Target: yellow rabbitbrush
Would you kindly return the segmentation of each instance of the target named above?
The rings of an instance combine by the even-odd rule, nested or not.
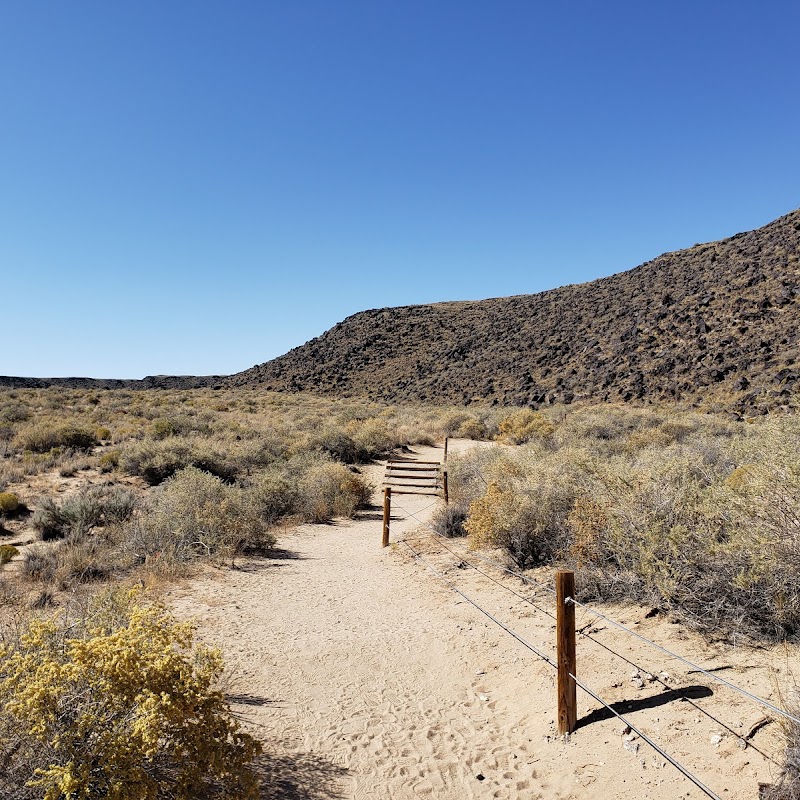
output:
[[[84,620],[74,627],[48,620],[33,620],[14,645],[0,649],[0,698],[3,703],[0,722],[0,744],[4,765],[0,783],[27,775],[28,780],[6,785],[18,797],[42,797],[46,800],[152,800],[164,798],[183,800],[200,797],[256,798],[257,780],[249,765],[260,751],[260,744],[238,728],[221,692],[213,688],[223,668],[220,652],[194,643],[192,624],[177,622],[162,605],[146,602],[139,591],[116,591],[95,602]],[[18,791],[24,781],[31,794]]]

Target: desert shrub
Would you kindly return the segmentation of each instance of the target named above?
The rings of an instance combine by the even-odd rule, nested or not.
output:
[[[324,453],[336,460],[346,464],[352,464],[365,459],[365,454],[353,438],[342,429],[335,426],[327,426],[320,431],[312,435],[301,444],[301,448]]]
[[[274,545],[274,537],[268,532],[268,523],[261,515],[257,504],[248,492],[239,487],[228,485],[218,478],[194,467],[187,467],[165,482],[146,502],[141,513],[126,526],[125,544],[141,564],[154,557],[168,566],[184,564],[203,557],[220,558],[233,558],[242,551],[268,549]]]
[[[111,430],[105,426],[101,426],[95,429],[95,436],[97,440],[110,440],[112,435]]]
[[[209,434],[211,430],[210,426],[204,421],[199,419],[187,416],[174,416],[166,418],[162,418],[154,420],[151,426],[150,433],[154,439],[164,439],[173,436],[185,436],[191,433]]]
[[[279,470],[273,469],[259,475],[251,483],[248,491],[262,518],[269,524],[274,524],[282,518],[298,513],[301,509],[303,500],[301,490],[298,483]]]
[[[0,545],[0,566],[4,565],[10,562],[15,556],[19,554],[19,550],[15,546],[8,544]]]
[[[555,432],[555,426],[543,413],[527,409],[521,409],[506,416],[499,424],[499,434],[502,439],[513,444],[523,444],[535,438],[546,440]]]
[[[358,453],[358,461],[367,461],[379,455],[385,454],[393,450],[399,443],[397,433],[391,430],[385,419],[373,418],[365,421],[355,427],[353,437]]]
[[[443,435],[450,437],[456,436],[463,426],[475,419],[469,412],[462,410],[452,410],[445,413],[440,422],[440,428]]]
[[[92,537],[87,539],[58,543],[54,548],[56,562],[54,574],[51,579],[60,589],[72,588],[76,585],[106,580],[117,572],[122,573],[127,565],[122,559],[122,553],[104,540]]]
[[[672,418],[648,410],[608,409],[570,412],[545,445],[538,438],[518,449],[492,453],[480,450],[449,462],[451,497],[470,508],[466,526],[473,546],[504,547],[517,564],[529,566],[545,560],[579,569],[578,590],[583,600],[635,599],[669,609],[698,628],[769,640],[800,637],[800,582],[796,573],[800,558],[800,467],[795,456],[800,446],[800,418],[787,416],[744,427],[694,414]]]
[[[18,512],[20,508],[20,504],[18,496],[14,493],[10,492],[0,492],[0,517],[7,517],[12,516]]]
[[[300,511],[306,520],[312,522],[325,522],[336,516],[352,517],[356,510],[369,504],[372,492],[372,486],[360,476],[343,465],[331,462],[322,462],[314,465],[305,473],[300,483],[303,502]]]
[[[71,424],[53,426],[41,423],[32,425],[20,431],[17,436],[17,445],[22,449],[31,451],[35,453],[46,453],[56,448],[66,448],[78,450],[86,450],[90,449],[98,444],[95,434],[90,430]]]
[[[98,467],[101,473],[106,473],[113,471],[119,464],[120,456],[121,454],[119,449],[114,449],[108,451],[101,456],[98,461]]]
[[[540,491],[521,494],[516,489],[491,482],[484,496],[470,504],[468,518],[463,527],[469,534],[471,547],[502,547],[518,567],[527,568],[549,560],[556,554],[561,543],[561,519],[565,517],[566,501],[560,497],[556,486],[553,492]]]
[[[58,569],[58,556],[54,547],[35,545],[25,551],[22,564],[22,575],[29,579],[49,583],[55,580]]]
[[[131,492],[119,488],[89,487],[74,495],[68,497],[60,504],[48,497],[42,500],[33,516],[31,523],[45,541],[67,537],[80,538],[99,525],[120,523],[129,518],[135,509],[135,498]]]
[[[214,796],[256,798],[258,781],[248,765],[261,749],[258,743],[240,729],[216,684],[224,666],[219,652],[195,643],[191,624],[176,622],[161,605],[146,602],[140,594],[119,591],[96,598],[81,619],[33,619],[17,639],[0,648],[0,745],[4,766],[0,778],[3,795],[21,800],[71,798],[122,800],[144,800],[169,797],[175,800]]]
[[[11,423],[26,422],[30,417],[30,412],[26,406],[17,402],[10,402],[0,406],[0,422]]]
[[[489,438],[489,433],[485,424],[481,420],[471,417],[461,423],[455,433],[457,437],[476,440],[480,440]]]
[[[774,784],[770,785],[759,784],[759,800],[800,800],[800,724],[791,719],[779,718],[778,722],[780,726],[784,749],[782,766]],[[788,697],[780,704],[790,713],[797,717],[800,716],[800,690],[795,683],[789,690]]]
[[[449,538],[462,537],[468,535],[464,525],[467,518],[468,511],[466,507],[462,505],[453,503],[449,503],[448,505],[437,508],[434,513],[431,520],[431,525],[436,532],[442,536]]]
[[[151,486],[156,486],[186,467],[194,466],[227,481],[232,481],[236,474],[236,466],[222,454],[215,451],[205,443],[179,437],[173,437],[164,441],[145,440],[133,443],[122,451],[119,461],[120,467],[129,474],[140,476]]]

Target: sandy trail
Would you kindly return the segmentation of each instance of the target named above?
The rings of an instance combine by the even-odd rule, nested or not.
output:
[[[234,707],[268,748],[264,798],[453,798],[666,798],[706,796],[642,741],[624,737],[620,720],[597,718],[598,703],[579,693],[579,729],[566,743],[555,736],[555,671],[447,587],[401,543],[382,550],[380,512],[376,509],[353,521],[296,527],[281,534],[279,557],[248,561],[238,570],[203,576],[169,595],[178,614],[198,619],[201,637],[222,647],[234,672]],[[635,668],[590,642],[578,641],[579,674],[600,694],[619,707],[718,794],[727,798],[756,798],[758,782],[774,780],[781,755],[776,722],[759,730],[745,750],[738,741],[764,714],[763,710],[600,622],[590,629],[604,644],[651,673],[666,672],[668,686],[691,687],[692,702],[678,700],[660,684],[631,678]],[[409,512],[425,520],[433,512],[431,497],[400,496],[393,505],[392,542],[405,537],[462,590],[537,647],[553,652],[554,620],[460,562],[423,533]],[[603,610],[643,634],[709,667],[727,667],[720,675],[779,704],[772,676],[786,677],[786,651],[760,652],[711,646],[661,617],[645,618],[648,609],[622,607]],[[440,460],[441,448],[416,448],[419,460]],[[517,579],[492,576],[521,594],[531,595]],[[384,469],[380,464],[368,468],[377,485]],[[544,592],[537,603],[552,612],[550,596]],[[470,442],[451,442],[451,453],[470,446]],[[578,627],[597,621],[579,612]]]

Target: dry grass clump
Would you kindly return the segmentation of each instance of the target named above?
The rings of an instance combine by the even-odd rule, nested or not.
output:
[[[503,547],[516,564],[523,568],[540,563],[559,563],[579,569],[579,589],[584,600],[634,598],[674,611],[699,628],[765,640],[800,637],[800,469],[795,457],[800,443],[800,420],[796,417],[769,418],[750,425],[697,414],[669,415],[659,409],[582,409],[549,418],[554,431],[519,449],[476,453],[450,464],[451,488],[456,499],[470,508],[466,524],[472,546]]]
[[[34,618],[17,630],[6,630],[0,653],[0,794],[10,800],[79,797],[89,800],[144,800],[167,797],[179,800],[201,797],[257,798],[258,781],[250,765],[261,746],[240,728],[217,686],[223,667],[220,652],[195,643],[191,626],[176,622],[162,606],[148,601],[138,592],[118,591],[100,595],[77,614],[68,613],[58,618]]]

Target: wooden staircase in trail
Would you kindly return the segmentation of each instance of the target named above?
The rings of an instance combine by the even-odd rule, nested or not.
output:
[[[384,478],[383,487],[391,489],[392,494],[408,494],[438,496],[445,492],[446,477],[443,470],[443,465],[439,462],[409,460],[389,460],[387,464]]]

